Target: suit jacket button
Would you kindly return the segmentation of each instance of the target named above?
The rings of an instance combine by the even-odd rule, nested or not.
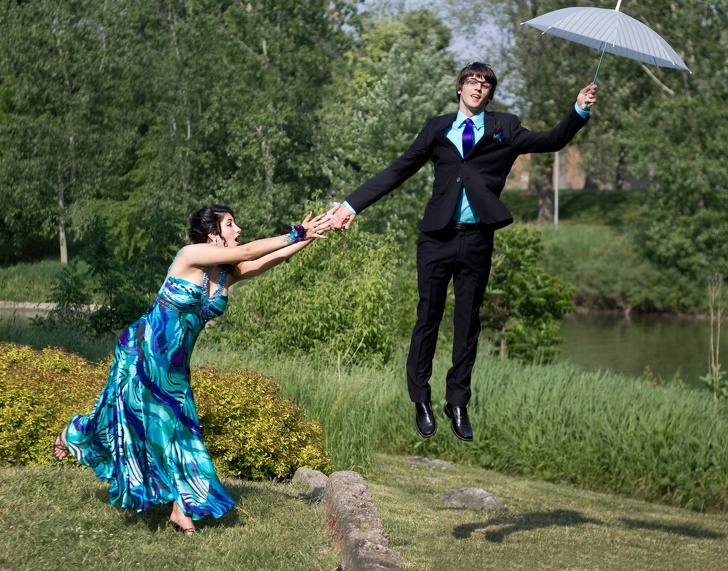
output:
[[[459,176],[456,180],[457,183],[460,183],[461,182],[461,178]]]

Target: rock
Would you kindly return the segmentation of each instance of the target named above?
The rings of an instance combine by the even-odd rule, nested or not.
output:
[[[414,456],[409,458],[409,462],[415,463],[422,464],[434,467],[449,468],[453,466],[453,463],[437,459],[432,459],[420,456]]]
[[[346,571],[361,571],[380,570],[405,571],[405,566],[399,554],[391,549],[387,538],[381,523],[381,517],[365,482],[361,475],[352,471],[341,471],[332,473],[325,488],[322,504],[325,514],[327,527],[341,551],[342,564]]]
[[[441,498],[445,504],[453,506],[476,510],[489,510],[506,511],[508,508],[496,497],[484,490],[471,487],[450,491],[443,494]]]
[[[308,488],[310,498],[315,499],[323,495],[326,486],[328,481],[328,477],[320,471],[302,467],[297,469],[291,481],[293,483],[304,483]]]

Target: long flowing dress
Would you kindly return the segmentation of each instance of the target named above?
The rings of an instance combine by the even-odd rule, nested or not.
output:
[[[180,278],[168,276],[149,311],[124,331],[117,342],[109,377],[91,413],[86,416],[76,415],[67,427],[66,440],[71,452],[78,461],[92,468],[97,477],[110,484],[111,504],[142,511],[155,504],[177,503],[194,521],[209,515],[220,517],[236,503],[219,481],[203,439],[190,381],[190,359],[195,343],[207,320],[222,315],[227,306],[227,296],[221,294],[227,276],[223,270],[214,295],[207,295],[207,269],[201,286]]]

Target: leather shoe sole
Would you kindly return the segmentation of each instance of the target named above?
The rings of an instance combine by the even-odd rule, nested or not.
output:
[[[465,407],[452,407],[448,402],[443,409],[447,417],[451,419],[451,428],[456,437],[463,441],[469,442],[473,441],[472,431]]]

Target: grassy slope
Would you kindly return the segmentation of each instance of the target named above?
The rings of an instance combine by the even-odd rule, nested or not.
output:
[[[702,514],[505,475],[461,465],[441,469],[415,464],[402,457],[377,456],[377,469],[367,478],[393,549],[399,552],[411,571],[574,569],[670,569],[675,571],[701,569],[725,569],[728,558],[728,521],[721,515]],[[245,482],[229,479],[224,482],[238,502],[233,511],[219,520],[200,523],[201,532],[190,540],[166,526],[167,509],[154,508],[142,514],[123,512],[109,505],[106,487],[87,469],[60,467],[0,468],[0,525],[3,530],[0,569],[26,570],[37,569],[121,569],[226,570],[333,570],[339,558],[324,532],[323,511],[301,498],[301,490],[285,484]],[[508,512],[483,512],[447,507],[439,500],[442,492],[465,487],[480,487],[496,495],[509,506]]]
[[[224,480],[227,489],[238,502],[234,509],[219,520],[205,520],[197,526],[202,531],[192,539],[172,530],[167,523],[170,508],[156,507],[139,514],[119,510],[108,504],[107,486],[95,478],[91,470],[64,465],[55,467],[0,468],[0,526],[3,530],[3,544],[0,550],[0,570],[72,569],[215,570],[334,569],[338,560],[331,541],[323,533],[323,513],[318,507],[300,498],[301,489],[274,483]]]
[[[721,515],[698,514],[678,509],[543,482],[505,476],[496,472],[457,465],[451,468],[435,468],[412,463],[403,458],[379,457],[378,473],[370,479],[370,485],[392,545],[404,558],[412,570],[515,570],[554,569],[623,570],[628,569],[715,570],[728,568],[728,521]],[[480,512],[445,506],[440,499],[442,492],[466,487],[478,487],[492,493],[509,507],[508,512]]]
[[[622,226],[637,220],[640,214],[639,210],[645,200],[646,190],[603,191],[563,190],[559,194],[559,222],[597,225]],[[537,196],[520,190],[505,190],[501,197],[504,202],[513,214],[516,221],[523,222],[530,222],[535,221],[538,213],[538,203]]]

